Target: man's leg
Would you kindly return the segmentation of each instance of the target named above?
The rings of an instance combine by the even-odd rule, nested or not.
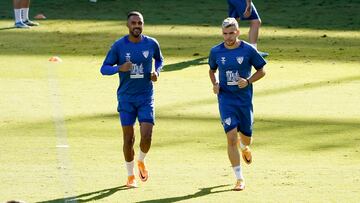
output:
[[[22,10],[23,0],[13,0],[14,13],[15,19],[15,27],[18,28],[30,28],[29,26],[23,23],[22,16]]]
[[[249,38],[249,43],[252,44],[257,50],[257,43],[259,32],[259,31],[261,24],[261,20],[259,19],[253,19],[255,20],[250,20]],[[263,57],[267,57],[269,54],[265,52],[258,51],[259,54]]]
[[[259,19],[253,19],[255,20],[250,20],[249,38],[249,43],[256,47],[257,47],[257,43],[259,32],[259,31],[261,24],[261,20]]]
[[[146,182],[149,176],[149,173],[145,165],[145,157],[148,152],[149,151],[151,146],[152,134],[153,124],[151,123],[145,122],[141,122],[140,125],[141,140],[140,141],[140,149],[138,161],[139,176],[142,181]]]
[[[152,138],[152,134],[153,124],[151,123],[144,122],[140,123],[140,129],[141,137],[140,144],[140,148],[143,153],[147,153],[149,151],[151,144]]]
[[[130,162],[134,160],[134,148],[133,148],[135,141],[134,131],[134,127],[132,126],[122,126],[123,132],[123,139],[124,143],[123,144],[123,149],[124,157],[127,162]]]
[[[252,162],[252,158],[251,151],[249,146],[252,142],[252,137],[247,136],[240,132],[239,131],[240,136],[240,140],[239,144],[240,148],[242,151],[242,156],[245,163],[250,164]]]
[[[244,178],[242,174],[242,172],[240,164],[240,154],[237,145],[237,139],[238,141],[237,134],[237,128],[234,128],[226,133],[227,137],[227,146],[228,156],[232,166],[237,180],[234,190],[239,191],[244,189],[245,187]]]
[[[132,126],[122,126],[123,132],[123,152],[126,164],[126,166],[128,174],[128,180],[126,185],[129,187],[137,187],[134,174],[134,146],[135,140],[134,131],[134,127]]]
[[[240,164],[240,156],[239,151],[237,145],[237,129],[235,128],[226,133],[227,137],[227,150],[229,159],[231,163],[232,167],[241,165]]]
[[[22,19],[24,23],[25,24],[29,26],[38,26],[39,24],[39,23],[32,21],[29,19],[29,14],[30,0],[23,0],[22,9]]]

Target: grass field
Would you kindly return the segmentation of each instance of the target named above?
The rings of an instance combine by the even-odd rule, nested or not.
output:
[[[0,32],[0,203],[12,199],[20,199],[29,202],[64,202],[71,199],[78,202],[264,202],[358,202],[360,198],[360,110],[358,104],[360,100],[360,24],[360,1],[313,0],[299,1],[292,0],[262,1],[254,1],[263,19],[259,49],[270,52],[266,77],[254,85],[255,122],[253,152],[255,161],[249,166],[242,163],[247,184],[245,192],[233,192],[234,177],[226,152],[226,140],[219,119],[216,98],[212,93],[208,75],[207,57],[211,47],[222,41],[219,24],[226,15],[226,1],[209,0],[205,1],[172,1],[158,0],[133,2],[128,0],[99,0],[95,5],[85,1],[47,1],[33,0],[31,16],[42,11],[49,19],[40,22],[41,26],[28,30],[10,29],[13,25],[11,1],[1,1]],[[116,110],[116,89],[118,85],[118,77],[102,77],[99,69],[110,46],[116,39],[128,32],[124,22],[126,12],[133,9],[142,10],[145,18],[145,34],[156,37],[161,45],[166,65],[156,86],[156,121],[152,147],[147,159],[151,173],[148,183],[139,183],[140,188],[128,190],[124,188],[126,176],[122,152],[122,135]],[[63,59],[63,63],[49,63],[48,58],[56,55]],[[247,24],[241,23],[242,38],[246,40]],[[136,140],[136,153],[139,146]]]

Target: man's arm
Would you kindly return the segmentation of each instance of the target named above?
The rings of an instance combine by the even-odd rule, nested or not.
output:
[[[213,86],[213,90],[214,94],[218,94],[219,92],[219,83],[217,79],[215,74],[216,72],[216,70],[209,69],[209,77]]]
[[[251,6],[252,0],[246,0],[246,5],[247,5],[245,10],[243,14],[244,17],[246,18],[250,17],[252,11],[252,7]]]
[[[158,78],[163,67],[163,58],[160,47],[159,43],[155,40],[154,47],[155,45],[154,50],[155,50],[154,57],[153,57],[155,61],[155,72],[152,72],[151,75],[151,80],[154,82],[156,82]]]
[[[239,88],[243,88],[259,80],[264,77],[266,73],[264,69],[265,68],[259,68],[261,69],[257,69],[255,73],[249,78],[240,78],[238,82],[238,84]]]

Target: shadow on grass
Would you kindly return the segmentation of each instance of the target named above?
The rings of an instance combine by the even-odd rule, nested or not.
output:
[[[349,83],[357,81],[360,81],[360,75],[356,75],[354,76],[346,77],[331,79],[323,81],[319,81],[308,83],[279,88],[266,90],[262,91],[258,91],[254,92],[254,97],[273,96],[273,95],[284,94],[288,93],[293,92],[308,90],[312,90],[318,88],[335,85],[341,85],[339,84]],[[215,96],[204,99],[198,100],[193,100],[185,102],[178,103],[174,103],[158,108],[158,112],[164,112],[164,113],[170,110],[174,110],[183,108],[189,106],[191,106],[213,104],[217,103],[217,99],[216,96]]]
[[[16,27],[12,26],[10,27],[4,27],[0,28],[0,31],[5,30],[16,29]]]
[[[122,35],[114,32],[109,33],[104,32],[79,33],[58,31],[48,32],[21,32],[10,30],[1,33],[0,44],[0,55],[5,55],[16,56],[20,58],[23,56],[42,56],[47,59],[48,55],[69,56],[88,56],[86,57],[99,56],[104,58],[111,44]],[[270,36],[262,36],[261,41],[261,49],[271,53],[269,60],[293,60],[308,63],[312,61],[323,60],[327,61],[340,62],[358,61],[358,49],[360,42],[356,36],[343,38],[344,37],[334,36],[321,37],[327,32],[322,32],[314,36],[278,36],[274,37]],[[165,55],[165,66],[166,64],[166,57],[182,57],[192,59],[189,61],[181,61],[164,67],[165,71],[181,70],[187,67],[205,64],[210,50],[214,46],[222,41],[220,35],[208,36],[194,36],[190,34],[175,35],[174,33],[164,34],[154,34],[150,33],[149,35],[156,38],[162,47],[162,51]],[[172,33],[177,31],[168,31]]]
[[[105,189],[93,192],[83,194],[73,197],[62,198],[51,200],[44,201],[38,202],[36,203],[54,203],[73,202],[88,202],[93,201],[100,200],[104,198],[108,197],[119,191],[130,189],[125,186],[120,186],[112,188]]]
[[[164,72],[167,72],[180,70],[191,67],[192,66],[196,66],[206,64],[208,63],[206,59],[209,57],[200,57],[202,58],[193,59],[195,60],[183,61],[181,62],[168,65],[165,65],[163,69]]]
[[[181,201],[186,200],[192,200],[196,198],[212,194],[227,192],[232,191],[231,189],[221,190],[216,191],[212,191],[213,189],[225,187],[230,185],[218,185],[220,186],[216,186],[204,188],[199,188],[201,189],[197,192],[193,194],[181,196],[165,198],[162,198],[150,200],[140,201],[136,203],[156,203],[158,202],[163,203],[168,202],[168,203]]]

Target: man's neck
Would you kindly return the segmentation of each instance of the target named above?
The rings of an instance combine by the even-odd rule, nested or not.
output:
[[[238,38],[235,43],[231,45],[230,46],[225,43],[224,44],[225,48],[230,49],[234,49],[239,47],[241,43],[241,42]]]
[[[130,42],[137,43],[141,41],[142,37],[142,35],[140,35],[137,37],[135,37],[131,35],[129,35],[128,39]]]

